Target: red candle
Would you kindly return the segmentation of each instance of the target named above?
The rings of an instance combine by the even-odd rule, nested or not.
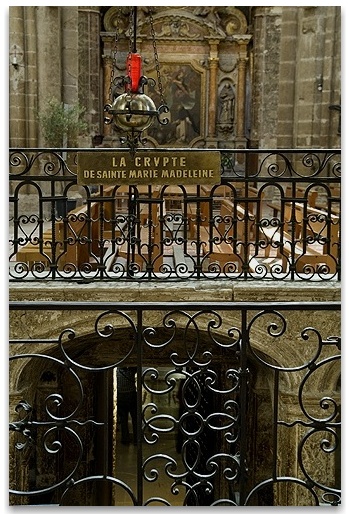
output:
[[[142,69],[141,55],[137,53],[129,53],[127,59],[126,63],[127,69],[127,74],[130,79],[131,83],[126,86],[128,90],[134,93],[138,92],[139,82],[140,78],[142,74]]]

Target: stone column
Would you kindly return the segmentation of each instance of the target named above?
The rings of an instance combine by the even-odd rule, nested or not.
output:
[[[217,147],[216,128],[216,120],[217,98],[217,87],[218,65],[219,60],[218,55],[218,45],[219,41],[215,40],[209,41],[210,46],[209,69],[209,92],[207,109],[208,111],[208,136],[206,140],[208,144],[206,145],[209,147]]]
[[[63,103],[70,105],[76,105],[78,101],[78,12],[77,7],[64,7],[62,10],[62,74],[63,82],[62,86],[63,92]]]
[[[42,7],[36,8],[37,48],[38,76],[38,102],[39,112],[44,111],[47,105],[47,101],[53,98],[59,101],[61,100],[62,82],[61,38],[61,7],[47,7]]]
[[[89,139],[86,142],[86,146],[91,146],[93,136],[98,135],[102,133],[103,115],[102,96],[100,75],[101,71],[100,54],[100,32],[101,28],[100,13],[100,7],[90,7],[78,6],[79,18],[79,31],[78,35],[79,47],[79,98],[80,104],[86,108],[85,119],[88,124]]]
[[[109,55],[104,55],[103,58],[103,108],[107,104],[112,102],[111,93],[111,81],[113,69],[113,58]],[[112,136],[112,124],[104,124],[103,129],[103,133],[104,137]],[[107,113],[104,113],[105,116],[108,117]]]
[[[37,89],[38,85],[37,78],[37,49],[36,32],[35,7],[28,7],[24,8],[26,12],[25,21],[26,57],[26,108],[27,130],[26,138],[28,147],[36,147],[38,135],[37,126]]]
[[[236,124],[236,133],[235,144],[236,148],[246,148],[246,144],[247,140],[245,132],[245,120],[246,88],[246,74],[248,58],[247,50],[247,46],[252,36],[250,34],[245,36],[237,36],[233,38],[239,44],[237,67],[238,71],[237,88],[237,94],[236,103],[237,107],[236,112],[237,119]],[[245,169],[245,155],[241,154],[237,154],[236,159],[239,168],[243,170]]]
[[[15,6],[10,6],[9,23],[9,83],[10,108],[9,117],[9,138],[11,147],[26,147],[26,118],[25,114],[26,96],[25,86],[26,72],[26,55],[24,55],[25,42],[24,41],[24,13],[25,7]]]
[[[238,71],[237,94],[237,138],[245,141],[245,113],[246,91],[246,73],[248,57],[247,50],[247,46],[252,36],[249,35],[245,36],[238,36],[233,39],[238,43],[239,47],[239,53],[237,65]]]

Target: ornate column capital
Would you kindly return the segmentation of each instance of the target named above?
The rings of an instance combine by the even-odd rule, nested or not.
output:
[[[236,42],[240,47],[245,46],[247,46],[251,39],[252,39],[252,35],[233,35],[232,38],[232,40]]]
[[[208,62],[208,64],[210,68],[215,67],[219,66],[218,65],[219,59],[218,57],[209,57]]]
[[[102,56],[103,62],[104,65],[107,66],[112,66],[113,64],[113,58],[112,56],[108,54],[109,55],[104,55]]]

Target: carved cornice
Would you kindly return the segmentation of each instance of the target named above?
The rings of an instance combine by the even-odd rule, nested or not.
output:
[[[238,9],[234,7],[220,7],[191,6],[178,8],[168,7],[152,7],[152,14],[156,38],[159,40],[190,41],[201,41],[208,38],[221,41],[236,34],[244,35],[247,30],[247,21],[243,13]],[[120,38],[127,38],[129,22],[129,8],[111,7],[106,13],[103,20],[104,28],[105,32],[113,32],[118,31]],[[150,8],[139,6],[137,12],[137,37],[147,39],[151,38],[151,29],[149,19],[149,12]]]

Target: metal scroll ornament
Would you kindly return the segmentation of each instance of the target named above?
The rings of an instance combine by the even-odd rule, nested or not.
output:
[[[121,94],[117,94],[110,104],[105,105],[104,111],[112,117],[104,117],[104,124],[114,123],[118,131],[122,131],[125,135],[120,137],[120,143],[128,145],[133,154],[139,143],[144,144],[146,140],[142,136],[142,132],[150,127],[156,118],[161,125],[166,125],[170,120],[166,117],[160,118],[161,114],[169,112],[169,109],[163,100],[161,80],[159,70],[159,65],[155,41],[155,36],[151,19],[154,53],[161,101],[161,105],[157,108],[153,100],[144,93],[144,86],[149,84],[155,86],[156,82],[154,79],[145,77],[142,73],[142,58],[136,49],[136,35],[137,7],[131,8],[131,19],[130,26],[134,22],[133,33],[133,47],[127,56],[126,63],[127,75],[116,79],[116,88],[121,86],[125,91]]]

